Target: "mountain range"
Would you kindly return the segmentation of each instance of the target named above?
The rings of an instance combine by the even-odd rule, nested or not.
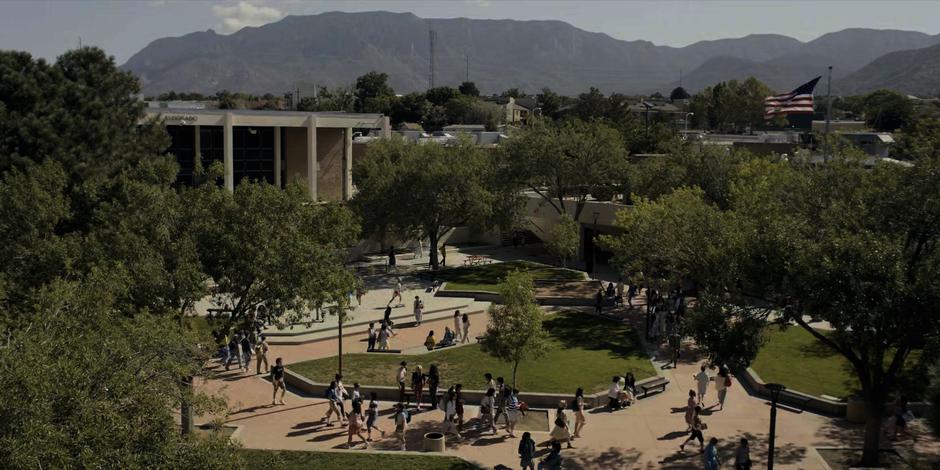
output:
[[[223,90],[278,94],[296,88],[348,85],[365,72],[376,70],[387,73],[396,92],[421,91],[429,86],[430,31],[434,36],[434,85],[456,86],[468,77],[486,94],[515,87],[533,93],[546,86],[563,94],[578,94],[593,86],[607,92],[636,93],[667,92],[680,83],[691,93],[722,80],[756,77],[783,92],[826,72],[826,66],[833,66],[834,92],[858,93],[885,87],[907,93],[935,96],[940,89],[940,35],[898,30],[848,29],[803,42],[783,35],[759,34],[736,38],[702,41],[683,47],[659,46],[647,41],[623,41],[602,33],[588,32],[561,21],[484,20],[463,18],[423,19],[409,13],[370,12],[360,13],[329,12],[316,15],[292,16],[258,27],[247,27],[227,36],[211,30],[155,40],[121,66],[140,77],[145,95],[174,90],[207,93]]]

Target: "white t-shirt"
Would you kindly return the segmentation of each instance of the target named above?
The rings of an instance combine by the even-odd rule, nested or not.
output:
[[[401,383],[405,382],[406,376],[406,368],[402,367],[400,367],[397,377],[399,383]]]
[[[620,382],[615,382],[611,384],[608,394],[608,397],[611,398],[617,399],[621,390],[619,383]]]
[[[710,376],[708,375],[706,371],[701,371],[694,376],[698,384],[699,390],[704,390],[710,380]]]

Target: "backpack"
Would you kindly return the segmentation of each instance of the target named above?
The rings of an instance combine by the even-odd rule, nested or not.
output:
[[[571,404],[571,409],[574,411],[578,411],[579,407],[578,408],[577,398],[574,399]]]
[[[725,377],[725,382],[724,384],[726,388],[731,386],[733,382],[730,376],[730,375]]]
[[[404,415],[406,423],[411,423],[411,413],[406,410],[401,411]]]

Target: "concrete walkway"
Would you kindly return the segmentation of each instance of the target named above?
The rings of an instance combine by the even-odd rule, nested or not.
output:
[[[687,446],[685,452],[679,452],[679,444],[686,438],[684,412],[688,390],[694,389],[693,374],[697,372],[701,358],[692,347],[685,349],[676,369],[669,368],[654,349],[654,363],[671,382],[665,392],[642,400],[631,408],[610,413],[604,410],[590,410],[581,438],[574,441],[575,449],[562,451],[568,469],[690,469],[703,467],[697,445]],[[223,421],[241,427],[238,439],[249,448],[308,450],[345,448],[347,432],[344,428],[324,426],[320,421],[327,408],[324,398],[287,394],[287,406],[271,406],[271,384],[263,378],[233,371],[199,384],[206,391],[219,393],[227,399],[231,412]],[[826,469],[814,447],[858,447],[861,443],[862,429],[841,419],[782,409],[778,412],[776,446],[776,467],[780,469]],[[761,398],[749,396],[741,385],[735,381],[729,391],[723,411],[711,406],[702,418],[708,426],[704,436],[719,438],[723,468],[733,468],[734,450],[740,437],[751,441],[751,456],[755,469],[766,467],[770,404]],[[509,438],[502,431],[495,436],[468,431],[462,441],[448,440],[446,453],[475,461],[491,467],[500,464],[518,469],[517,440]],[[333,339],[296,345],[272,345],[269,358],[282,357],[288,363],[337,355],[338,341]],[[394,347],[404,349],[420,347],[428,330],[443,331],[443,327],[452,325],[451,317],[426,321],[420,328],[405,327],[398,329]],[[920,419],[911,427],[917,441],[906,440],[896,444],[896,448],[940,459],[940,442],[928,435]],[[424,432],[440,429],[441,411],[425,411],[413,417],[407,437],[409,450],[419,450]],[[358,333],[342,338],[345,353],[365,351],[365,335]],[[379,426],[387,431],[392,430],[391,403],[382,403]],[[485,314],[471,316],[471,335],[479,335],[485,328]],[[394,439],[375,436],[374,449],[395,450]],[[370,303],[388,301],[382,289],[376,289]],[[536,433],[532,435],[539,445],[548,440],[548,432]],[[706,395],[706,406],[717,402],[713,387]],[[347,375],[345,382],[350,390],[357,378]],[[429,296],[425,301],[429,309],[435,308]],[[540,445],[539,456],[548,452]]]

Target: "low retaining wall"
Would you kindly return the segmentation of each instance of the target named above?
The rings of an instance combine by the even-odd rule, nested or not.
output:
[[[286,368],[285,373],[285,381],[288,386],[299,390],[314,397],[325,397],[328,384],[317,383]],[[527,403],[530,407],[552,409],[556,408],[560,400],[566,400],[570,404],[574,394],[535,393],[523,392],[519,396],[520,400]],[[399,400],[399,391],[398,387],[366,385],[360,384],[363,397],[369,397],[371,392],[375,392],[379,400],[395,402]],[[586,408],[602,407],[608,403],[607,392],[603,391],[595,394],[585,396],[585,404]],[[474,406],[480,403],[486,391],[465,389],[462,393],[468,405]],[[644,383],[657,379],[658,375],[637,382],[637,387]],[[410,386],[405,390],[411,392]],[[446,391],[447,387],[440,390]]]
[[[819,414],[840,417],[847,417],[847,412],[849,408],[849,403],[842,401],[835,401],[793,390],[787,389],[780,394],[778,403],[799,408]],[[764,386],[766,385],[753,369],[748,368],[742,373],[735,374],[740,382],[753,394],[769,400],[771,396],[770,391]],[[924,414],[931,405],[927,402],[912,402],[908,406],[917,417]],[[864,409],[860,412],[864,414]]]
[[[447,290],[447,284],[445,281],[434,295],[438,297],[463,298],[471,298],[477,301],[482,301],[499,304],[502,303],[502,297],[498,293],[483,291]],[[594,306],[594,299],[591,297],[567,297],[545,296],[536,295],[536,301],[539,305],[550,306]],[[605,298],[605,306],[613,305],[612,301],[608,302]]]

